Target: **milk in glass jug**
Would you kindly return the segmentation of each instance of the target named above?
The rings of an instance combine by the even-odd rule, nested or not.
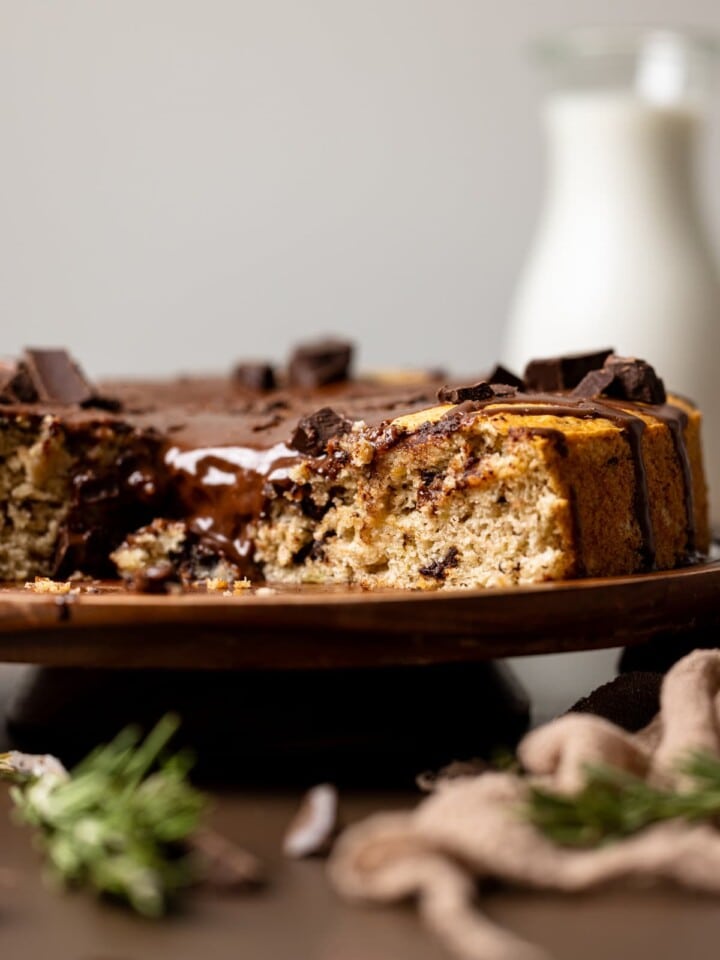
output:
[[[705,36],[683,32],[651,30],[617,32],[593,30],[573,34],[543,43],[538,50],[552,85],[544,109],[548,164],[546,196],[534,242],[515,294],[505,343],[504,362],[520,369],[530,357],[607,347],[651,361],[669,389],[695,399],[703,410],[706,463],[714,521],[720,521],[720,282],[696,192],[694,155],[716,53],[715,44]]]

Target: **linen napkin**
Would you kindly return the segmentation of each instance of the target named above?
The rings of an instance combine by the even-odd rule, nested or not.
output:
[[[587,765],[607,764],[641,777],[651,783],[683,792],[690,784],[677,765],[693,751],[702,750],[720,757],[720,650],[696,650],[677,663],[664,678],[660,694],[660,709],[648,725],[632,733],[601,717],[580,713],[567,714],[526,735],[517,752],[525,773],[489,772],[438,783],[437,789],[412,812],[380,813],[346,830],[337,843],[328,866],[332,883],[343,896],[356,900],[390,902],[415,896],[423,920],[457,956],[469,960],[538,960],[546,954],[484,917],[478,903],[478,880],[493,878],[515,886],[570,892],[582,891],[615,880],[666,879],[696,890],[720,893],[720,833],[711,824],[676,820],[661,822],[625,839],[590,850],[559,847],[533,826],[521,813],[530,785],[538,784],[570,794],[583,788]]]

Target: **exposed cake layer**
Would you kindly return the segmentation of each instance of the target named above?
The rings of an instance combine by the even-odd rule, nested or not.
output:
[[[129,530],[151,520],[165,499],[156,467],[160,445],[157,437],[103,414],[69,414],[67,410],[38,414],[29,409],[5,411],[0,407],[0,579],[15,580],[41,576],[66,576],[79,569],[101,576],[114,573],[109,553]]]
[[[676,566],[709,546],[699,436],[699,413],[682,400],[656,407],[554,398],[515,398],[488,403],[471,411],[447,405],[393,421],[384,438],[360,426],[332,441],[327,457],[303,462],[290,472],[291,485],[283,491],[278,484],[267,517],[255,527],[256,557],[268,579],[296,582],[351,582],[367,587],[503,586],[586,575],[601,576]]]

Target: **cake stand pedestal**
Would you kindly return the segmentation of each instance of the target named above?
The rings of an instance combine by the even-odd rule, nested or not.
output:
[[[51,752],[70,764],[131,721],[147,729],[163,714],[172,710],[182,718],[181,742],[194,750],[199,760],[198,773],[202,778],[252,782],[314,781],[410,783],[421,770],[438,768],[454,760],[491,756],[500,749],[511,750],[529,726],[529,701],[516,680],[504,665],[483,662],[409,667],[289,671],[227,671],[107,670],[63,668],[34,668],[16,687],[7,710],[6,722],[13,745],[28,752]]]

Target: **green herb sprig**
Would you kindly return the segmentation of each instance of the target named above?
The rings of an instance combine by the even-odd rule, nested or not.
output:
[[[162,916],[178,891],[195,881],[193,860],[185,843],[198,826],[206,806],[206,798],[186,780],[191,763],[187,754],[166,754],[166,747],[180,724],[176,717],[168,715],[142,740],[134,727],[122,731],[113,741],[92,751],[68,776],[52,772],[29,778],[26,772],[17,775],[11,793],[19,820],[38,829],[38,844],[46,856],[51,877],[65,886],[82,887],[125,901],[140,914],[150,917]],[[1,772],[9,778],[7,766]]]
[[[547,836],[558,844],[576,847],[587,847],[627,837],[654,823],[677,818],[693,821],[713,820],[720,817],[720,759],[706,753],[693,753],[680,767],[694,782],[692,788],[681,793],[654,787],[637,777],[610,767],[588,767],[586,784],[578,794],[569,796],[535,786],[531,788],[525,815]]]

